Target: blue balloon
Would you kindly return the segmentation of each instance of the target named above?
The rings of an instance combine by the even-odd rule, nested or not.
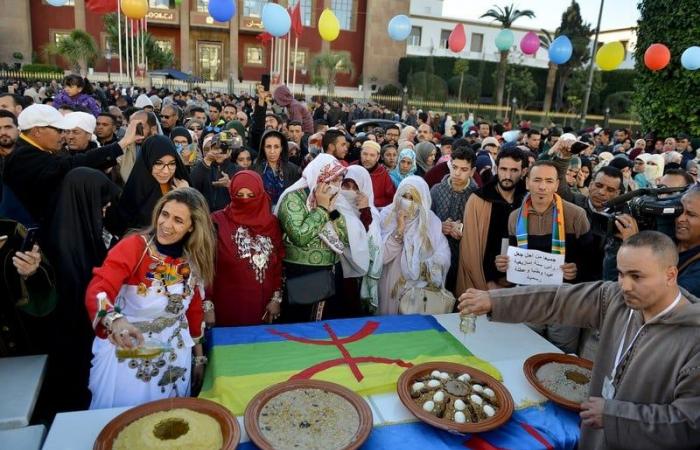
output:
[[[513,46],[514,40],[514,36],[513,32],[509,29],[502,29],[498,34],[495,39],[495,44],[499,51],[504,52],[508,50]]]
[[[700,46],[693,46],[686,49],[682,54],[681,59],[681,63],[684,68],[692,71],[700,69]]]
[[[277,37],[281,37],[285,35],[289,32],[291,25],[291,17],[286,9],[278,4],[274,3],[268,3],[263,7],[262,14],[262,22],[266,31],[273,36]]]
[[[567,63],[572,56],[573,48],[572,44],[570,40],[567,36],[561,35],[552,41],[549,47],[549,58],[551,62],[559,65]]]
[[[210,0],[208,6],[208,10],[209,14],[212,18],[218,22],[227,22],[235,15],[236,11],[236,0]]]
[[[410,18],[405,15],[397,15],[392,18],[388,24],[388,33],[391,39],[398,41],[402,41],[407,39],[411,32],[412,26]]]

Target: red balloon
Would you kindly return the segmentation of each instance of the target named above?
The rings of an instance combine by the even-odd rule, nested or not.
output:
[[[450,50],[455,53],[459,53],[465,48],[466,44],[466,34],[463,26],[461,23],[457,23],[450,35],[448,39],[448,45]]]
[[[669,64],[671,57],[671,53],[667,46],[657,43],[656,43],[649,46],[644,55],[644,60],[645,64],[650,70],[655,71],[662,70]]]

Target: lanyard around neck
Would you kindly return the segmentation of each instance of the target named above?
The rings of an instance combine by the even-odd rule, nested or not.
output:
[[[634,336],[624,352],[623,351],[626,334],[634,312],[634,310],[630,310],[627,321],[623,330],[611,375],[611,381],[614,381],[619,364],[630,351],[641,332],[645,327],[647,325],[654,322],[659,318],[668,313],[679,304],[681,297],[681,293],[679,292],[674,301],[669,306],[646,322],[639,329]]]

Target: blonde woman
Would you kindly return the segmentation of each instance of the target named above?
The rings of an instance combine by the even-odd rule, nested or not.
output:
[[[214,273],[215,238],[206,199],[193,188],[179,188],[165,194],[156,205],[149,228],[126,237],[110,251],[103,265],[94,271],[94,276],[87,289],[85,301],[96,335],[93,345],[93,358],[89,384],[92,395],[91,409],[131,406],[163,398],[188,396],[201,386],[206,361],[200,341],[203,335],[204,316],[208,309],[204,304],[204,287],[212,282]]]

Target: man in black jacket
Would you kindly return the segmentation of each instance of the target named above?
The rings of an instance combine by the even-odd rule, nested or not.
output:
[[[46,105],[33,105],[22,111],[18,119],[21,132],[15,149],[6,161],[4,176],[3,200],[0,206],[0,215],[17,220],[27,225],[39,225],[51,217],[53,210],[53,196],[57,193],[64,176],[73,168],[83,166],[99,169],[104,169],[114,166],[126,147],[136,141],[136,123],[131,123],[122,139],[117,143],[76,155],[59,155],[64,142],[63,131],[68,125],[64,117],[53,107]]]

